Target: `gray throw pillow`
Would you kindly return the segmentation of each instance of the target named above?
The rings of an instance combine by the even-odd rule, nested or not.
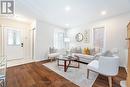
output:
[[[113,56],[113,53],[109,51],[105,51],[107,52],[102,53],[102,56],[111,57]]]
[[[73,53],[82,53],[82,51],[81,47],[74,47],[76,48],[72,48],[71,51]]]
[[[57,50],[53,47],[50,47],[49,49],[49,53],[56,53]]]
[[[90,50],[90,55],[95,55],[95,48],[91,49]]]
[[[82,53],[82,51],[81,47],[77,47],[76,49],[76,53]]]

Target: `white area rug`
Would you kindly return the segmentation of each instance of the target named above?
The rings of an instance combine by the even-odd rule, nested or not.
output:
[[[55,62],[51,62],[43,64],[43,65],[47,67],[58,74],[69,80],[75,84],[81,87],[92,87],[92,86],[98,75],[97,73],[93,72],[90,71],[89,78],[88,80],[87,78],[87,70],[86,66],[88,65],[84,64],[81,64],[80,62],[80,68],[71,68],[69,67],[67,71],[68,72],[64,72],[63,66],[57,66],[56,60]]]

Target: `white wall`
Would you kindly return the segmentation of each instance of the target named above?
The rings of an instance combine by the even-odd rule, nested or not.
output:
[[[47,56],[49,50],[50,49],[48,48],[53,46],[54,32],[57,31],[64,31],[64,29],[53,25],[46,22],[37,20],[36,25],[36,33],[35,48],[35,59],[36,61],[45,60],[48,58],[48,54]]]
[[[80,45],[84,47],[87,46],[91,47],[92,45],[92,29],[95,27],[100,27],[104,26],[106,30],[105,37],[105,47],[106,51],[108,48],[108,50],[113,48],[117,48],[119,49],[119,53],[121,64],[121,66],[125,66],[127,65],[126,61],[127,59],[126,54],[127,50],[126,52],[127,48],[127,41],[125,39],[127,36],[127,25],[130,20],[130,13],[126,13],[128,14],[123,14],[118,16],[112,17],[111,18],[98,21],[91,23],[89,23],[83,26],[79,26],[79,27],[68,30],[68,36],[71,37],[71,45],[69,46],[80,46]],[[85,32],[83,31],[87,29],[91,30],[90,31],[90,43],[86,43],[88,44],[82,42],[80,43],[76,42],[75,39],[75,34],[81,32]]]

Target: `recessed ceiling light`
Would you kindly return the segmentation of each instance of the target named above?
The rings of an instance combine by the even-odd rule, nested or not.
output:
[[[65,9],[66,11],[70,11],[71,9],[71,7],[70,6],[66,6]]]
[[[102,15],[106,15],[108,13],[106,11],[102,11],[101,14]]]
[[[69,24],[65,24],[67,28],[68,26],[69,28]]]

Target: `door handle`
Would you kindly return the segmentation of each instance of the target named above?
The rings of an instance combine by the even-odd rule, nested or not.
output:
[[[21,43],[21,47],[23,47],[23,43]]]

